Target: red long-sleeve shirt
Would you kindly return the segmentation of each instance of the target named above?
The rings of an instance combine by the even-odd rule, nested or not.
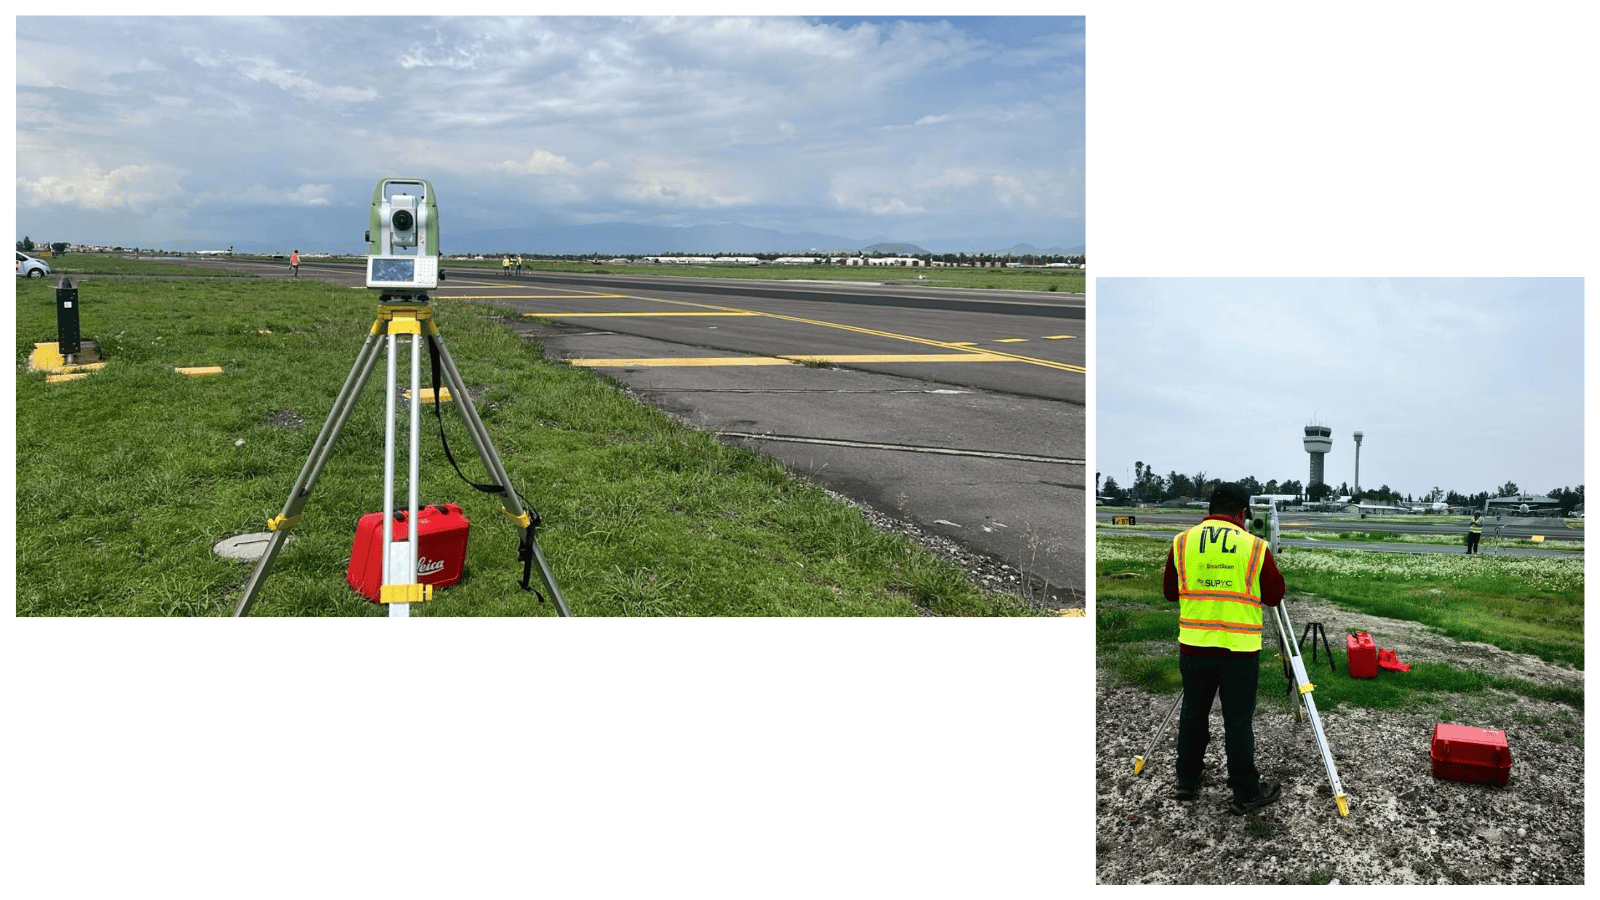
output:
[[[1266,606],[1278,606],[1286,592],[1286,584],[1270,550],[1264,548],[1264,560],[1260,573],[1261,601]],[[1180,598],[1180,585],[1170,543],[1164,576],[1164,597],[1171,602],[1178,602]],[[1199,647],[1180,643],[1180,652],[1187,655],[1228,657],[1235,656],[1257,655],[1258,651],[1238,652],[1212,647]],[[1245,527],[1243,520],[1223,515],[1209,515],[1202,521],[1219,520]]]

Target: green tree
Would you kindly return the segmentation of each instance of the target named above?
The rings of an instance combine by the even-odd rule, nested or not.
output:
[[[1508,481],[1498,489],[1498,496],[1505,497],[1516,496],[1521,494],[1521,490],[1514,482]]]
[[[34,244],[29,236],[25,236],[18,244],[18,249],[24,252],[30,252],[34,250]]]

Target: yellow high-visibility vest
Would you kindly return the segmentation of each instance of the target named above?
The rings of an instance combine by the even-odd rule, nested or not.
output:
[[[1231,522],[1210,519],[1178,535],[1173,541],[1173,558],[1178,577],[1180,601],[1180,643],[1201,647],[1216,647],[1235,652],[1260,651],[1262,640],[1263,619],[1260,578],[1268,544]]]
[[[1469,528],[1470,533],[1477,534],[1481,534],[1482,528],[1480,520],[1475,520],[1470,523]]]

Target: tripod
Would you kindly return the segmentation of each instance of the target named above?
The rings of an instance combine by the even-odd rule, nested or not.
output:
[[[380,602],[387,605],[390,617],[409,617],[410,603],[431,600],[432,586],[417,583],[419,466],[418,437],[420,402],[420,341],[428,340],[437,411],[440,376],[446,381],[479,454],[494,483],[473,487],[502,496],[504,513],[523,531],[518,554],[524,565],[522,588],[529,590],[530,570],[536,561],[542,581],[563,617],[572,615],[534,537],[540,518],[526,510],[485,430],[464,383],[436,327],[426,294],[380,295],[376,319],[280,514],[267,522],[271,535],[234,611],[236,617],[246,616],[276,557],[298,519],[385,345],[387,365],[383,530],[381,557],[383,572]],[[396,356],[400,336],[410,337],[410,391],[408,443],[408,515],[403,538],[396,539],[394,514]]]
[[[1332,753],[1323,730],[1312,693],[1314,686],[1308,678],[1298,644],[1293,640],[1294,632],[1283,602],[1273,606],[1280,651],[1286,662],[1285,675],[1291,685],[1298,687],[1300,701],[1295,708],[1296,720],[1310,720],[1314,737],[1323,760],[1340,817],[1348,816],[1348,801],[1342,787]]]

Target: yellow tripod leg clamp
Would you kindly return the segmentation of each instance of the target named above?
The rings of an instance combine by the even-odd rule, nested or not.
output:
[[[527,528],[531,522],[531,517],[525,512],[519,515],[511,513],[507,507],[502,507],[502,510],[509,519],[522,528]]]
[[[268,520],[267,526],[270,531],[286,530],[292,528],[297,522],[299,518],[299,514],[291,517],[286,517],[281,514]]]
[[[433,585],[415,584],[383,585],[380,590],[380,603],[401,603],[422,602],[432,599]]]
[[[1299,689],[1302,694],[1314,691],[1315,685],[1309,682],[1301,685]]]
[[[1134,774],[1137,775],[1140,773],[1146,762],[1145,758],[1141,755],[1136,755],[1134,758]]]
[[[1341,817],[1348,817],[1348,802],[1345,794],[1341,793],[1334,797]]]

